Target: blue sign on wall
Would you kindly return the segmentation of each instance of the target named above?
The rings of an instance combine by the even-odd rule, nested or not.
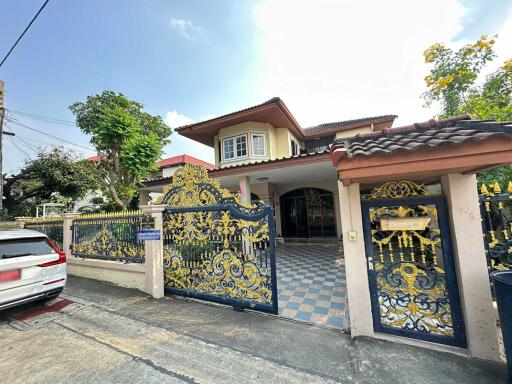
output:
[[[137,240],[137,241],[154,240],[160,240],[160,231],[158,230],[140,230],[136,232]]]

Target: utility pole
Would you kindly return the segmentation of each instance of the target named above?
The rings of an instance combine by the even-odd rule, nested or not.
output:
[[[3,208],[3,149],[3,135],[15,136],[15,134],[11,132],[3,131],[3,124],[5,115],[4,100],[4,82],[0,79],[0,221],[1,219],[1,215]]]
[[[4,182],[3,175],[3,142],[2,144],[3,138],[3,125],[5,113],[4,102],[4,82],[0,79],[0,220],[2,219],[3,207],[3,186]]]

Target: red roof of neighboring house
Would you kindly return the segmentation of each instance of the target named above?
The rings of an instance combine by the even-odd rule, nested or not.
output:
[[[169,158],[163,159],[157,162],[159,168],[164,168],[181,165],[188,163],[193,164],[200,165],[208,169],[213,169],[215,165],[196,158],[189,155],[184,154],[182,155],[174,156]],[[86,160],[93,161],[100,161],[100,155],[96,155],[91,157]]]
[[[180,155],[161,160],[157,163],[161,169],[163,168],[185,164],[187,163],[199,165],[203,166],[208,169],[213,169],[215,165],[196,158],[189,155],[184,154]]]

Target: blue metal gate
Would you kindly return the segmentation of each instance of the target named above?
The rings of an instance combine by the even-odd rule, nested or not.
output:
[[[175,172],[171,187],[161,202],[168,205],[163,214],[164,250],[164,276],[165,290],[170,293],[231,305],[236,308],[246,308],[278,314],[276,269],[275,262],[275,238],[273,212],[271,207],[239,203],[238,198],[219,186],[218,180],[208,178],[205,168],[187,165]]]
[[[426,196],[423,186],[408,182],[388,183],[377,189],[362,202],[363,220],[374,326],[375,331],[466,348],[466,340],[451,244],[448,220],[444,198],[440,196]]]

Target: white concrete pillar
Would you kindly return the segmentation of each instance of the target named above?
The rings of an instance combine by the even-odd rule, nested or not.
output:
[[[374,336],[373,322],[371,308],[371,302],[364,239],[361,208],[360,189],[358,183],[348,186],[344,186],[342,182],[338,181],[340,211],[347,286],[347,293],[350,318],[351,336]]]
[[[143,190],[139,190],[139,207],[146,206],[149,204],[149,191]]]
[[[241,176],[239,180],[240,194],[240,198],[241,202],[246,203],[250,203],[251,201],[251,191],[250,180],[249,176]]]
[[[154,229],[160,231],[160,240],[147,240],[144,242],[145,246],[145,287],[144,291],[156,298],[162,298],[164,295],[164,281],[163,258],[163,222],[162,213],[165,206],[162,205],[141,206],[142,211],[152,216],[154,220]]]
[[[478,193],[475,175],[450,174],[442,177],[442,188],[448,204],[452,240],[460,295],[468,343],[468,348],[472,356],[484,359],[499,361],[499,354],[497,334],[496,317],[492,302],[487,265],[483,240]]]
[[[73,241],[72,234],[72,229],[73,221],[75,217],[80,215],[77,213],[63,213],[63,247],[62,251],[65,253],[67,258],[72,257],[71,250],[71,246]]]

